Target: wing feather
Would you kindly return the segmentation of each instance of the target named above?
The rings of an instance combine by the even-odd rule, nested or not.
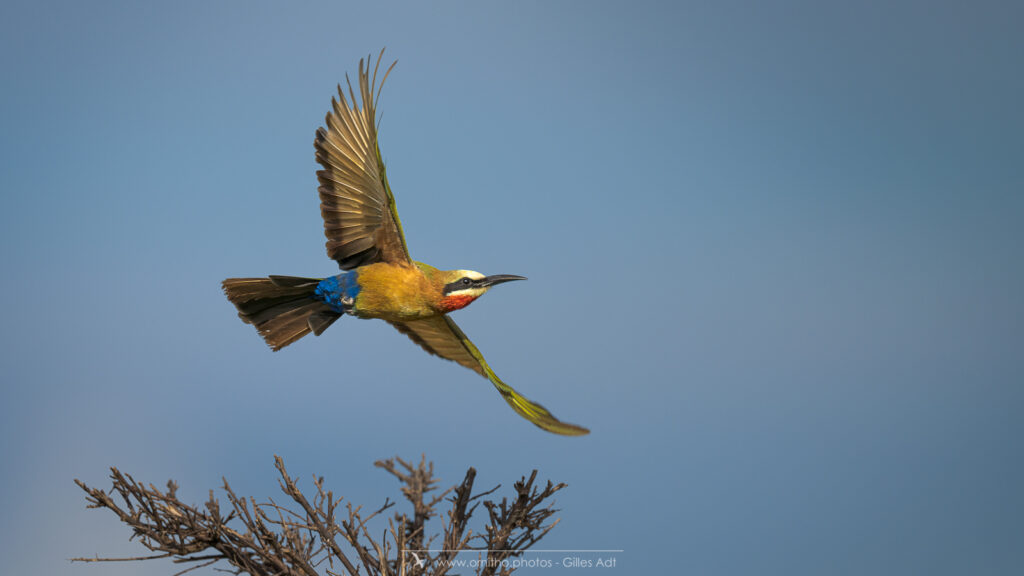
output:
[[[317,130],[315,142],[316,157],[322,168],[317,174],[320,184],[319,191],[328,254],[344,270],[375,262],[411,263],[402,229],[379,150],[376,122],[376,104],[381,90],[394,64],[385,71],[378,86],[377,79],[383,50],[373,67],[372,80],[370,75],[371,62],[359,61],[358,94],[346,76],[348,95],[339,84],[337,98],[332,98],[331,112],[326,115],[325,127]]]
[[[390,323],[429,353],[457,363],[476,372],[490,381],[510,406],[519,414],[544,430],[563,435],[582,435],[590,432],[585,428],[560,421],[541,405],[529,400],[501,380],[488,365],[483,356],[476,347],[447,314],[426,319],[407,322],[392,322]]]

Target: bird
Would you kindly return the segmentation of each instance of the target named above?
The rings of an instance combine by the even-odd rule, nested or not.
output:
[[[272,350],[278,351],[310,333],[318,336],[342,316],[386,321],[428,353],[455,362],[489,380],[514,411],[543,430],[572,437],[590,433],[588,429],[559,420],[540,404],[529,400],[499,378],[478,349],[448,314],[470,305],[496,285],[527,278],[508,274],[487,275],[468,269],[441,270],[411,258],[379,147],[377,108],[381,90],[397,61],[390,65],[377,82],[384,50],[373,63],[372,55],[360,60],[356,89],[346,73],[347,95],[340,82],[323,126],[317,129],[314,140],[320,204],[328,256],[336,261],[342,273],[321,278],[273,275],[253,278],[227,278],[222,283],[223,290],[243,321],[254,326]]]

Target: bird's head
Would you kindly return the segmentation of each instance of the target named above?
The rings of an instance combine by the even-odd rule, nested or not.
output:
[[[486,276],[478,272],[467,270],[453,270],[442,272],[440,276],[442,285],[440,303],[439,308],[445,313],[460,309],[467,306],[497,284],[515,280],[526,280],[525,277],[505,274]]]

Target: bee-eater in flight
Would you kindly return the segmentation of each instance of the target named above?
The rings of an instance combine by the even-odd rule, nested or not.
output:
[[[223,281],[223,289],[244,322],[253,324],[273,351],[279,350],[311,332],[318,336],[342,315],[385,320],[429,353],[460,364],[488,379],[517,413],[544,430],[563,435],[584,435],[588,429],[558,420],[541,405],[534,403],[503,382],[489,366],[480,352],[448,314],[465,307],[499,283],[526,279],[516,275],[486,275],[470,270],[441,270],[411,259],[378,144],[376,110],[380,90],[395,64],[386,70],[378,87],[377,79],[382,51],[371,73],[371,61],[359,60],[358,99],[350,81],[347,96],[341,86],[325,121],[326,127],[317,129],[315,140],[316,159],[323,168],[317,172],[328,256],[337,262],[343,273],[325,278],[270,276],[266,278],[233,278]]]

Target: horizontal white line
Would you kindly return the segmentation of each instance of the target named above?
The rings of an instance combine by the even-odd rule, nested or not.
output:
[[[468,549],[455,552],[460,553],[502,552],[523,552],[566,553],[570,552],[587,553],[621,553],[625,551],[621,549],[588,549],[584,550],[562,549],[535,549],[519,550],[509,549],[487,550],[477,550]],[[407,553],[416,552],[440,553],[447,551],[442,549],[426,549],[408,550],[403,551]]]

